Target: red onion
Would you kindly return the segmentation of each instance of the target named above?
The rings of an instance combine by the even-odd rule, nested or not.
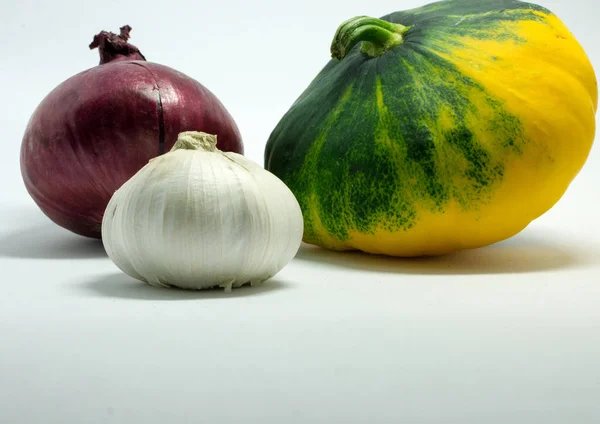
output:
[[[63,82],[47,95],[36,109],[27,126],[21,146],[21,169],[26,188],[36,203],[49,218],[62,227],[84,236],[100,238],[103,213],[113,193],[151,159],[169,150],[175,142],[179,133],[188,130],[201,131],[217,135],[218,149],[243,153],[243,143],[236,123],[215,95],[195,80],[169,67],[147,61],[136,47],[128,43],[130,27],[124,26],[119,35],[103,31],[95,36],[90,48],[98,48],[100,53],[100,65],[80,73]]]

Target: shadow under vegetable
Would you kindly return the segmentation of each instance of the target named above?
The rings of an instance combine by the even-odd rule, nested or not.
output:
[[[457,252],[450,255],[413,258],[400,258],[369,254],[357,251],[348,251],[340,252],[327,250],[319,247],[303,244],[296,256],[296,260],[324,264],[341,268],[356,269],[367,271],[406,274],[446,275],[493,274],[528,273],[586,267],[594,263],[588,248],[585,253],[570,245],[564,245],[537,235],[523,233],[510,239],[482,248]]]
[[[0,256],[16,258],[47,259],[82,259],[106,257],[106,253],[101,240],[89,238],[77,235],[57,225],[44,216],[41,212],[24,209],[23,214],[16,224],[13,230],[0,236]]]
[[[102,276],[83,283],[76,283],[76,291],[95,297],[103,297],[127,299],[158,301],[163,300],[168,301],[235,298],[269,294],[289,287],[279,280],[271,279],[253,287],[248,284],[227,292],[222,288],[203,290],[188,290],[173,288],[154,287],[134,279],[124,274],[113,274],[106,276]]]

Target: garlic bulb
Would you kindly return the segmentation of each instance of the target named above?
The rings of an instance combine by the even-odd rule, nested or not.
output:
[[[300,206],[292,193],[281,180],[255,163],[237,153],[223,152],[216,148],[216,136],[198,132],[182,132],[170,152],[153,159],[114,193],[107,207],[102,224],[102,239],[108,255],[121,270],[132,277],[156,286],[202,289],[220,286],[228,290],[249,283],[255,285],[275,275],[294,257],[300,247],[303,231],[303,220]]]

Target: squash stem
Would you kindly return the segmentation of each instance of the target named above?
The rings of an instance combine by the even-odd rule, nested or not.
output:
[[[334,59],[342,60],[358,42],[363,42],[361,51],[371,57],[378,57],[388,50],[402,43],[403,41],[403,36],[410,28],[402,25],[393,23],[379,19],[366,16],[359,16],[350,19],[342,23],[337,30],[331,45],[331,54]]]

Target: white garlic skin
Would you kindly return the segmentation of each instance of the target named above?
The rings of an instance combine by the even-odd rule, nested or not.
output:
[[[249,283],[255,285],[272,277],[291,261],[300,247],[303,231],[302,213],[296,198],[285,184],[273,174],[239,154],[217,150],[214,146],[178,148],[177,143],[171,151],[152,160],[114,193],[106,209],[102,224],[102,240],[109,257],[126,274],[155,286],[203,289],[219,286],[228,290]],[[207,134],[187,132],[180,134],[179,141],[196,142]]]

